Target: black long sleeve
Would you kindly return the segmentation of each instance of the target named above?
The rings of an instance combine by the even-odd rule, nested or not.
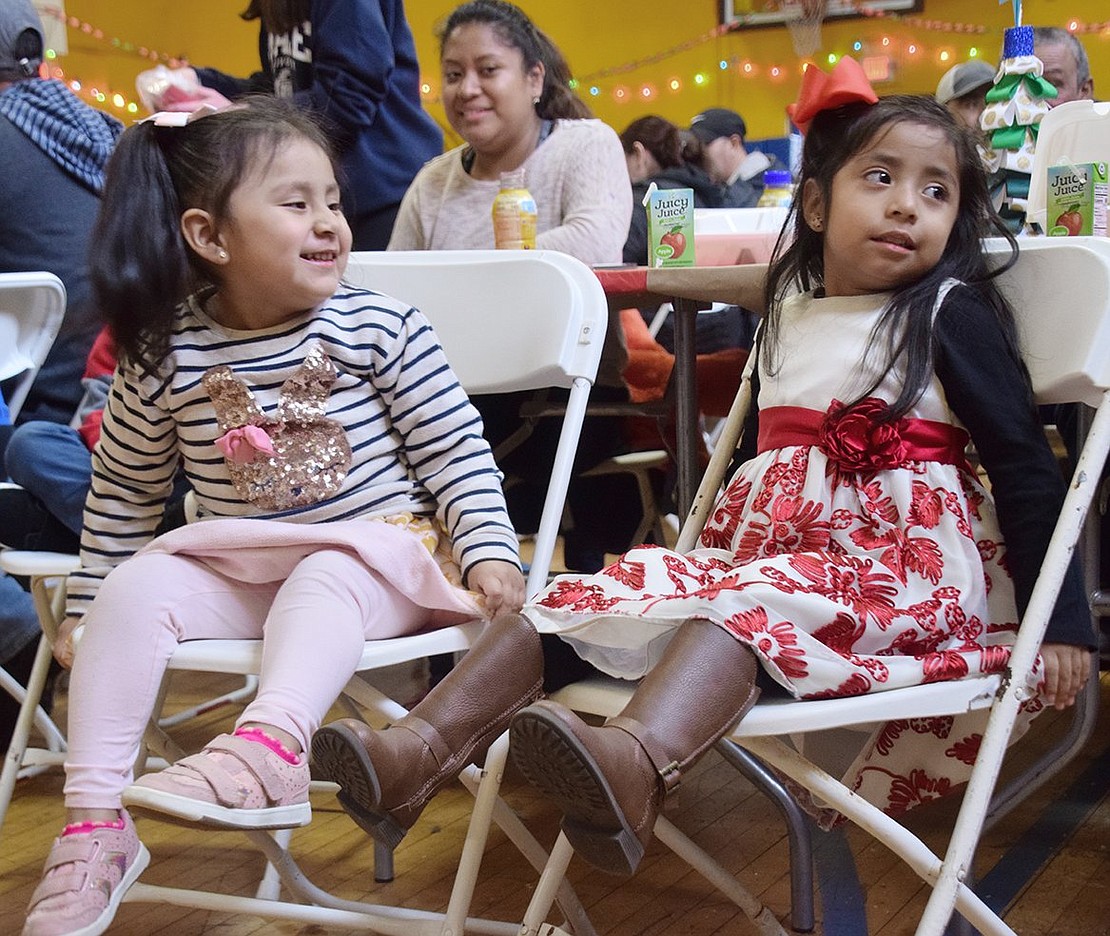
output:
[[[1066,491],[1066,484],[1045,437],[1021,358],[1006,337],[993,309],[971,288],[963,286],[952,289],[937,315],[934,334],[935,369],[951,409],[971,435],[991,483],[1019,612],[1024,613],[1048,546]],[[1078,561],[1072,560],[1045,637],[1046,641],[1093,647],[1096,643]]]

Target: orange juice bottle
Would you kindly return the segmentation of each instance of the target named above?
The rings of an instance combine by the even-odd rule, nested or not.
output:
[[[525,187],[523,168],[501,173],[500,180],[500,190],[493,203],[492,216],[496,249],[535,249],[537,212],[535,200]]]

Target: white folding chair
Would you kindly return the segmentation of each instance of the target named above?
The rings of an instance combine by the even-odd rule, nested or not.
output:
[[[0,382],[18,378],[10,387],[5,399],[13,421],[18,413],[42,364],[46,359],[62,323],[66,305],[65,287],[56,275],[45,272],[0,273]]]
[[[63,320],[66,304],[66,292],[60,278],[47,272],[0,273],[0,383],[10,381],[5,399],[12,422],[18,414],[34,381],[54,342]],[[60,732],[37,702],[42,690],[40,685],[25,721],[28,728],[33,721],[45,738],[49,748],[57,752],[64,747]],[[0,667],[0,688],[25,706],[27,690]],[[3,794],[7,777],[0,781],[0,825],[9,796]],[[49,660],[41,666],[33,665],[32,673],[41,668],[44,683]]]
[[[543,251],[455,251],[433,252],[358,253],[351,256],[346,282],[396,296],[417,307],[430,319],[463,386],[472,394],[557,387],[570,391],[527,583],[528,595],[534,595],[546,583],[577,442],[606,331],[607,304],[599,282],[589,268],[566,255]],[[462,781],[477,797],[447,912],[436,913],[339,900],[311,883],[286,850],[291,833],[246,833],[271,862],[259,891],[260,899],[135,883],[124,899],[128,902],[158,902],[398,934],[483,932],[515,935],[518,924],[468,919],[467,915],[491,821],[495,821],[538,871],[547,855],[496,793],[509,749],[506,734],[490,748],[483,768],[470,767]],[[369,722],[384,724],[404,715],[404,707],[372,686],[373,670],[438,654],[464,652],[482,627],[479,621],[422,634],[366,643],[356,678],[345,688],[345,696],[367,709]],[[261,660],[261,641],[197,640],[179,645],[169,669],[241,674],[258,673]],[[568,918],[581,921],[579,932],[588,932],[588,920],[567,887],[559,899]],[[300,903],[278,901],[279,879]]]
[[[1027,680],[1110,448],[1110,238],[1038,238],[1023,241],[1019,262],[1003,276],[1001,286],[1017,314],[1024,356],[1040,403],[1083,403],[1097,410],[1012,653],[1009,673],[838,699],[803,701],[784,699],[760,701],[726,737],[787,776],[864,829],[902,858],[933,890],[916,932],[921,936],[940,936],[955,908],[984,935],[1014,933],[965,883],[1020,703],[1027,697]],[[979,753],[943,861],[916,836],[782,741],[781,737],[902,719],[956,715],[983,708],[991,710]],[[654,834],[740,906],[762,934],[781,933],[779,922],[738,881],[662,816]],[[681,552],[693,547],[715,500],[749,404],[750,388],[745,381],[734,404],[724,438],[714,454],[676,548]],[[554,698],[579,711],[609,717],[620,712],[635,688],[628,682],[601,677],[566,686]],[[520,932],[529,936],[540,933],[556,887],[562,880],[573,850],[561,834],[533,897]],[[1083,284],[1061,301],[1060,284]],[[988,242],[988,251],[1002,257],[1003,243]],[[1097,692],[1097,680],[1092,679],[1087,692]],[[563,932],[547,925],[544,934]]]

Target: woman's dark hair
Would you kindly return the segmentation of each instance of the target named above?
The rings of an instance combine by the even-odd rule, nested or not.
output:
[[[209,212],[217,225],[226,220],[231,194],[253,174],[263,173],[284,145],[297,140],[309,140],[331,156],[329,142],[314,119],[291,103],[268,95],[243,98],[241,104],[177,127],[158,127],[151,120],[132,126],[122,134],[107,167],[105,188],[89,254],[92,282],[99,307],[114,336],[120,358],[153,373],[167,352],[177,307],[190,294],[206,286],[219,286],[218,269],[208,264],[187,245],[180,227],[183,211],[195,207]]]
[[[310,18],[311,0],[250,0],[247,8],[240,14],[241,18],[248,21],[262,18],[269,32],[280,35],[289,32]]]
[[[986,184],[986,173],[971,132],[957,123],[948,110],[931,96],[891,95],[872,105],[855,103],[819,113],[810,124],[803,149],[801,171],[792,211],[793,225],[786,224],[777,242],[765,286],[766,323],[763,344],[767,365],[774,369],[781,302],[792,292],[824,286],[823,235],[807,226],[801,207],[806,182],[817,184],[828,215],[834,176],[857,153],[896,124],[909,123],[939,129],[955,150],[959,189],[959,203],[955,223],[939,263],[921,279],[895,290],[871,337],[868,352],[883,342],[887,361],[883,374],[855,402],[870,395],[890,372],[900,366],[905,374],[904,386],[884,418],[891,422],[907,412],[927,386],[932,363],[933,310],[941,285],[951,277],[975,288],[992,307],[1013,347],[1017,348],[1016,327],[1012,313],[993,281],[1017,260],[1017,243],[993,207]],[[1011,255],[1003,265],[993,268],[985,257],[981,241],[984,236],[1004,237],[1011,245]]]
[[[687,163],[705,171],[704,158],[704,147],[700,139],[688,129],[678,129],[681,146],[682,158]]]
[[[682,142],[678,128],[670,122],[659,116],[650,115],[634,120],[620,135],[620,140],[627,155],[634,151],[634,143],[639,142],[652,156],[662,169],[681,166],[684,162]]]
[[[473,0],[456,8],[438,31],[442,57],[444,45],[457,28],[474,23],[489,25],[506,45],[521,51],[525,72],[531,71],[538,63],[544,65],[544,82],[536,112],[543,120],[592,118],[592,111],[570,88],[571,73],[568,64],[555,44],[515,5],[501,0]]]

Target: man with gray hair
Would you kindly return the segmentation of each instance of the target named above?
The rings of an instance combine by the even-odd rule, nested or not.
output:
[[[1044,63],[1044,76],[1057,90],[1059,96],[1048,101],[1049,107],[1077,100],[1092,100],[1094,96],[1094,84],[1086,51],[1077,36],[1065,29],[1057,27],[1034,27],[1034,53]]]

